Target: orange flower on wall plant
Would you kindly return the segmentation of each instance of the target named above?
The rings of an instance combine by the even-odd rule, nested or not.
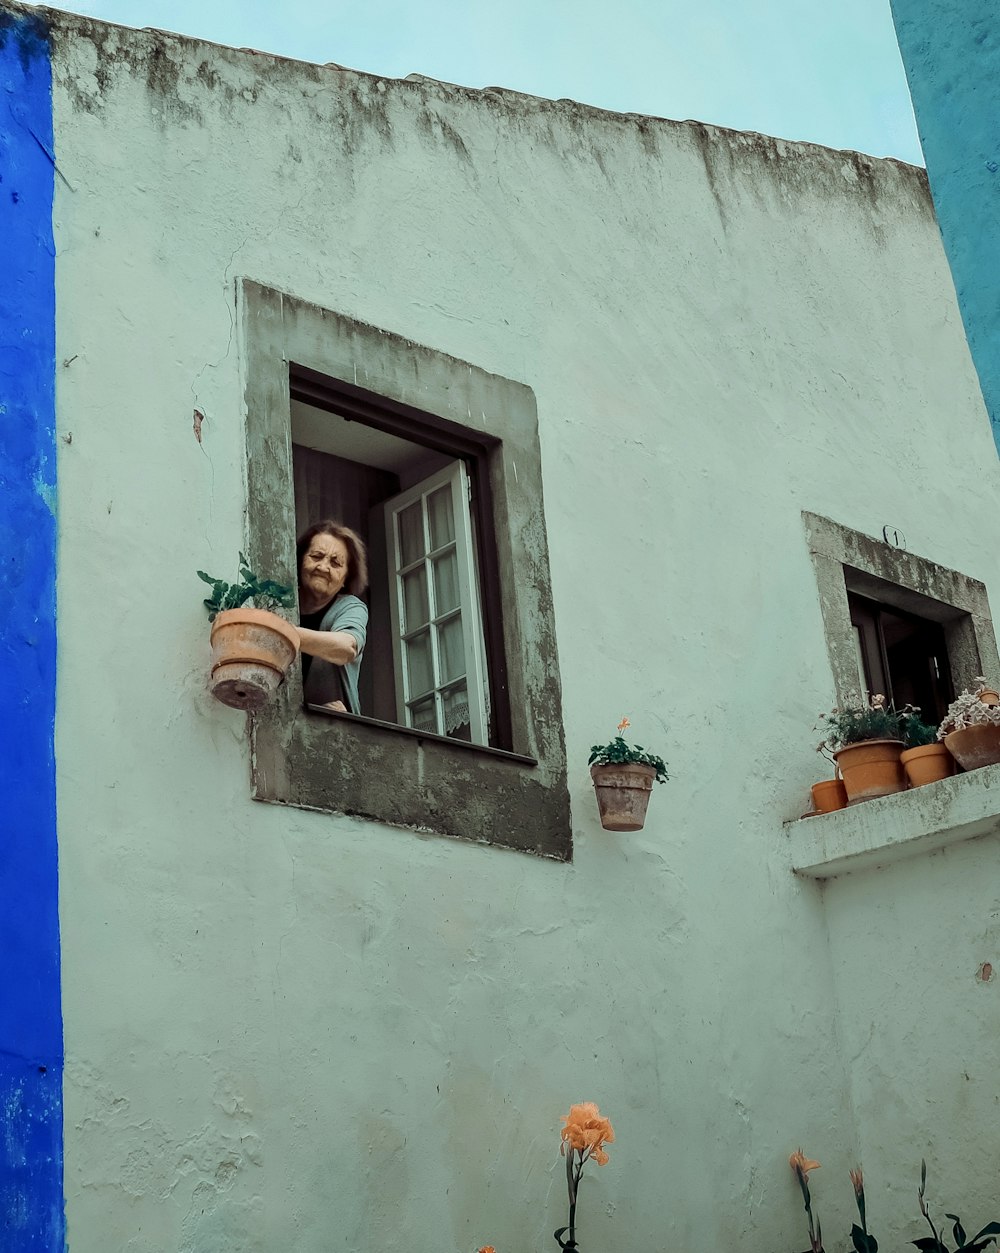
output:
[[[490,1245],[482,1246],[478,1251],[478,1253],[496,1253],[494,1246]]]
[[[795,1174],[803,1197],[808,1223],[811,1253],[824,1253],[821,1229],[818,1218],[814,1218],[808,1184],[809,1171],[820,1168],[820,1162],[805,1157],[800,1147],[789,1156],[789,1165]]]
[[[566,1169],[569,1206],[569,1224],[557,1230],[553,1235],[563,1253],[576,1253],[578,1246],[575,1237],[576,1201],[584,1164],[591,1159],[603,1166],[610,1160],[604,1146],[614,1142],[615,1136],[609,1119],[601,1115],[598,1106],[590,1101],[571,1105],[568,1115],[562,1117],[560,1152],[566,1157]]]
[[[603,1147],[605,1143],[614,1143],[615,1135],[609,1119],[602,1117],[596,1103],[586,1102],[571,1106],[569,1114],[563,1117],[560,1152],[564,1154],[567,1146],[584,1154],[583,1161],[592,1156],[599,1165],[605,1165],[609,1159]]]
[[[815,1169],[819,1169],[821,1164],[817,1160],[807,1159],[803,1154],[801,1149],[798,1149],[789,1156],[789,1164],[793,1171],[800,1173],[808,1181],[809,1172]]]

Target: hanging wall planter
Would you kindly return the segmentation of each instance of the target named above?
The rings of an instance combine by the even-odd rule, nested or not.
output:
[[[618,766],[592,766],[590,772],[595,788],[601,823],[605,830],[628,832],[642,830],[656,772],[653,767],[636,764],[623,764]]]
[[[293,607],[294,599],[291,588],[256,576],[249,568],[244,555],[239,553],[239,583],[230,584],[198,571],[198,577],[212,586],[212,596],[204,600],[212,627],[211,631],[212,659],[210,689],[214,697],[228,706],[250,711],[260,709],[277,689],[299,652],[299,634],[294,626],[270,610],[272,606]]]
[[[641,747],[628,745],[622,738],[622,732],[630,726],[629,720],[624,717],[617,727],[619,735],[606,745],[592,747],[589,762],[602,826],[607,830],[623,832],[637,831],[643,827],[653,782],[666,782],[668,777],[664,760]]]
[[[211,630],[212,660],[210,690],[216,699],[229,706],[245,710],[258,710],[274,693],[298,654],[299,646],[298,633],[292,625],[273,613],[251,607],[223,611],[214,618]]]

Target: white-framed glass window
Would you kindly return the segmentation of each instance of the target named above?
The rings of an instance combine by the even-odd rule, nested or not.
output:
[[[463,461],[458,460],[384,503],[392,630],[396,660],[397,715],[401,725],[483,745],[488,744],[488,707],[474,539],[469,508],[469,476]]]

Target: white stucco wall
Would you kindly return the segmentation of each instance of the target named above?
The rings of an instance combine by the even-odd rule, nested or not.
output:
[[[915,552],[997,586],[997,462],[921,173],[899,164],[746,135],[423,81],[394,82],[60,17],[55,50],[59,376],[59,796],[66,1075],[66,1185],[71,1253],[186,1251],[547,1249],[566,1218],[557,1126],[571,1100],[598,1100],[619,1134],[609,1166],[589,1173],[580,1199],[582,1249],[802,1247],[805,1231],[786,1156],[798,1143],[825,1163],[815,1189],[831,1249],[851,1218],[847,1169],[863,1153],[880,1239],[918,1235],[911,1185],[925,1153],[951,1206],[976,1211],[991,1176],[979,1138],[961,1133],[961,1112],[995,1051],[997,986],[973,983],[977,963],[996,955],[993,841],[824,887],[794,878],[782,821],[801,812],[818,771],[811,726],[833,698],[816,590],[799,512],[805,508],[872,535],[897,525]],[[537,395],[574,816],[575,860],[568,865],[249,800],[245,720],[206,696],[207,633],[195,569],[227,569],[244,536],[244,443],[235,278],[247,276],[530,385]],[[667,756],[673,781],[655,793],[645,831],[618,837],[600,830],[584,761],[626,712],[637,739]],[[943,1010],[963,1006],[961,1055]]]

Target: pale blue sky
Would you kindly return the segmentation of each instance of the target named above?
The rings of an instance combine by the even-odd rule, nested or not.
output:
[[[506,0],[500,5],[478,0],[78,0],[65,6],[111,22],[156,27],[317,62],[330,62],[398,78],[414,72],[474,87],[497,85],[552,98],[567,97],[604,108],[706,122],[923,163],[887,0],[612,0]]]

